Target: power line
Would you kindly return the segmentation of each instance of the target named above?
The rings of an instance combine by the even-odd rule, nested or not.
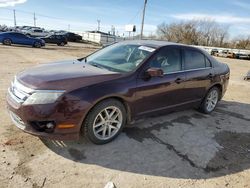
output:
[[[138,16],[141,11],[141,7],[142,8],[141,6],[136,13],[130,20],[128,23],[129,24],[131,24],[132,21],[134,21],[134,19]]]
[[[46,15],[33,12],[23,10],[19,9],[15,9],[4,7],[0,7],[0,9],[4,9],[6,10],[13,11],[13,18],[14,26],[18,25],[17,24],[17,16],[16,14],[17,12],[27,14],[32,15],[33,19],[33,24],[36,28],[37,22],[37,17],[41,17],[51,19],[60,20],[64,20],[66,19],[50,16]],[[27,25],[27,22],[21,21],[21,23],[26,23]],[[18,21],[20,22],[19,18]]]
[[[25,24],[30,24],[31,25],[33,23],[25,21],[21,19],[22,20],[19,19],[18,21]],[[0,16],[0,20],[13,21],[13,19],[9,18],[1,18]]]
[[[20,12],[28,14],[32,14],[34,13],[30,12],[18,9],[15,9],[16,12]],[[1,9],[5,9],[8,10],[13,11],[13,9],[5,7],[0,7]]]
[[[41,14],[35,14],[38,16],[47,18],[51,19],[64,20],[66,19],[50,16],[49,16]]]
[[[10,18],[2,18],[0,17],[1,20],[5,20],[12,21],[14,20]]]
[[[14,26],[16,26],[18,24],[23,23],[27,24],[34,25],[34,26],[38,25],[37,20],[41,17],[50,19],[61,20],[65,21],[65,19],[48,15],[42,14],[35,12],[28,11],[20,9],[16,9],[5,7],[0,7],[0,9],[4,9],[13,12],[13,19],[9,19],[7,20],[12,20],[14,22]],[[30,22],[29,23],[23,20],[24,19],[19,19],[19,13],[22,13],[32,15]],[[141,32],[141,36],[143,35],[144,27],[145,7],[146,9],[147,0],[144,0],[143,13],[142,25]],[[130,22],[131,22],[137,17],[141,10],[141,7],[131,19]],[[101,20],[99,19],[97,20],[98,26],[98,31],[102,30],[101,29]],[[68,30],[70,30],[70,27],[67,23],[68,27]],[[32,20],[33,20],[33,24],[32,23],[31,19]],[[4,19],[6,20],[8,19]]]
[[[43,15],[45,14],[36,13],[36,16],[49,18],[52,19],[64,20],[65,19],[61,18],[51,16]],[[16,12],[21,12],[22,13],[34,15],[34,12],[21,10],[22,9],[15,9]],[[14,9],[4,7],[0,7],[1,9],[5,9],[8,10],[13,11]]]

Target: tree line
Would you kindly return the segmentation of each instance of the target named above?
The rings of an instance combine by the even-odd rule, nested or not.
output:
[[[195,20],[175,22],[168,24],[164,22],[157,26],[157,30],[156,34],[158,39],[166,40],[172,42],[182,43],[190,45],[215,46],[213,47],[241,48],[239,49],[250,49],[250,36],[240,36],[234,39],[230,39],[229,32],[228,33],[229,27],[228,25],[222,25],[212,20],[206,19],[201,20]]]

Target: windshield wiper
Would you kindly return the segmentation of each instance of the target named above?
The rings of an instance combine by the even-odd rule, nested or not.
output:
[[[93,66],[98,68],[105,69],[104,67],[99,64],[95,63],[91,62],[93,63],[88,62],[90,63],[87,63]]]
[[[112,68],[113,67],[110,67],[103,65],[93,62],[89,61],[91,62],[86,63],[88,64],[98,68],[107,70],[113,72],[120,72],[120,70]]]

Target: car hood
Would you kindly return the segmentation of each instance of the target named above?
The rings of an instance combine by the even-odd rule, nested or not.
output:
[[[83,87],[103,82],[121,77],[123,75],[120,73],[112,72],[105,69],[98,68],[88,64],[81,62],[77,60],[70,61],[56,62],[55,63],[40,65],[22,72],[17,75],[17,81],[28,87],[33,89],[46,90],[64,90],[69,91]]]

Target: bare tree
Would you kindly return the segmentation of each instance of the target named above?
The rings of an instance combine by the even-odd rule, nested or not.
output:
[[[250,49],[250,36],[246,37],[241,36],[238,40],[237,38],[235,41],[234,40],[236,48],[245,49]]]
[[[216,27],[216,23],[214,21],[207,19],[203,19],[205,20],[199,20],[198,19],[197,24],[196,26],[200,33],[199,44],[202,45],[208,46],[211,45],[211,44],[214,39],[216,34],[215,31]]]
[[[157,33],[159,37],[159,38],[169,40],[167,41],[178,42],[188,44],[200,45],[211,46],[223,46],[225,41],[226,38],[227,40],[228,34],[228,26],[224,26],[220,25],[214,21],[212,20],[206,19],[202,19],[204,20],[199,20],[183,21],[181,22],[168,24],[164,23],[158,25],[157,29]]]
[[[157,28],[157,32],[158,36],[162,39],[165,39],[169,41],[175,42],[179,42],[189,44],[194,44],[196,43],[198,38],[198,34],[196,28],[196,22],[192,21],[188,22],[184,22],[167,24],[165,23],[160,24]]]
[[[227,47],[225,46],[227,43],[226,41],[229,36],[228,32],[229,26],[223,26],[225,27],[221,26],[219,29],[218,33],[219,41],[219,46],[223,47]]]

